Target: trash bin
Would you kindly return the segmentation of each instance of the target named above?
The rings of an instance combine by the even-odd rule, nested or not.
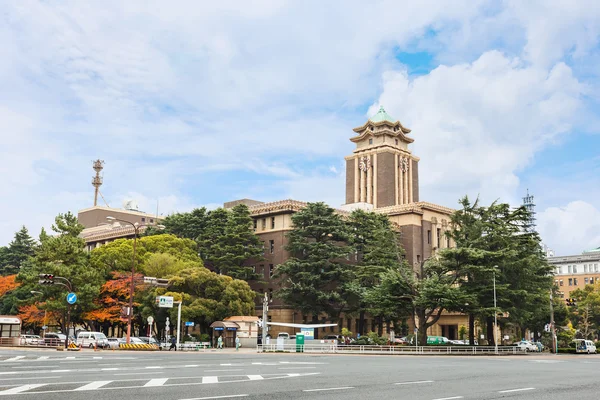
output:
[[[305,338],[303,334],[297,334],[296,337],[296,352],[304,352],[304,344]]]

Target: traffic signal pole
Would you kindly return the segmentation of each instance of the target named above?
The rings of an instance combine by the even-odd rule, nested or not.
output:
[[[553,351],[556,355],[557,353],[557,345],[555,329],[554,313],[553,304],[553,294],[551,289],[550,296],[550,328],[552,339],[552,353]]]
[[[267,342],[267,335],[268,303],[268,295],[265,291],[264,296],[263,302],[262,333],[262,347],[263,353],[265,350],[265,346]]]

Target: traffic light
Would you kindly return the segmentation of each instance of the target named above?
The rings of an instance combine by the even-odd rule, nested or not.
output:
[[[566,304],[569,306],[576,306],[577,304],[577,300],[573,298],[567,298],[566,300]]]
[[[54,279],[54,275],[52,274],[39,274],[40,279],[41,278],[38,282],[39,284],[46,285],[52,285],[55,283],[53,279]]]

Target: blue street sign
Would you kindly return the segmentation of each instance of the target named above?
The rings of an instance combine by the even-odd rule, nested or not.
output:
[[[71,292],[67,296],[67,302],[72,305],[73,304],[75,304],[77,300],[77,298],[76,294]]]
[[[189,327],[191,326],[192,328],[195,324],[194,322],[188,321],[186,323],[185,321],[185,326]]]

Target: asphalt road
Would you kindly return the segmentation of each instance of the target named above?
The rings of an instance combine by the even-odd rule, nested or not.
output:
[[[0,349],[0,397],[25,400],[104,399],[158,399],[163,400],[244,398],[253,399],[392,399],[425,400],[478,399],[596,399],[600,398],[600,389],[597,383],[600,365],[600,355],[571,355],[483,356],[474,357],[452,356],[411,356],[260,354],[247,350],[243,352],[163,352],[92,351],[68,352]]]

